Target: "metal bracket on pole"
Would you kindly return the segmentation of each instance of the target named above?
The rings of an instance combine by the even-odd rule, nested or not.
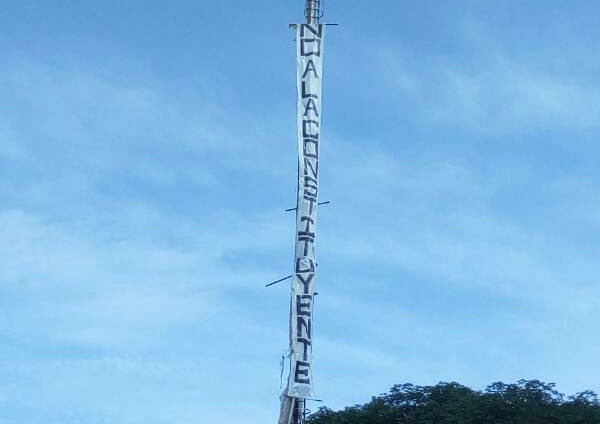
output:
[[[269,287],[274,285],[276,284],[292,278],[293,276],[294,275],[290,275],[285,277],[270,283],[266,284],[265,287]]]
[[[328,205],[332,202],[330,201],[324,201],[326,202],[321,202],[316,205],[320,206],[325,205]],[[284,210],[286,212],[294,211],[297,210],[297,206],[296,208],[292,208]]]

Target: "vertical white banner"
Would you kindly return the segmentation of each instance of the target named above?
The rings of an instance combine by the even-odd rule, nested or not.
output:
[[[291,317],[290,328],[291,365],[287,396],[299,398],[314,398],[312,365],[313,311],[317,266],[315,251],[318,193],[322,82],[323,60],[323,41],[325,33],[325,26],[320,24],[298,24],[297,29],[297,112],[299,165],[298,173],[297,222],[294,269],[292,288]]]

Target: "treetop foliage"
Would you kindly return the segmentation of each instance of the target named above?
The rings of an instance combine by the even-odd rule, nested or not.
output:
[[[393,386],[389,392],[372,398],[370,402],[363,405],[356,405],[337,412],[323,406],[307,420],[308,424],[600,424],[600,399],[597,394],[591,391],[585,391],[567,397],[555,389],[555,384],[542,382],[538,380],[521,380],[512,384],[497,382],[491,384],[483,391],[476,391],[455,382],[448,383],[442,382],[434,386],[417,386],[410,384],[401,384]]]

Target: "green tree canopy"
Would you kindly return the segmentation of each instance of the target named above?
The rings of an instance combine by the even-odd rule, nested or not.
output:
[[[417,386],[410,384],[401,384],[393,386],[389,392],[372,398],[370,402],[363,405],[356,405],[336,412],[324,406],[309,417],[308,424],[600,424],[600,399],[594,392],[584,391],[568,397],[558,392],[553,383],[546,383],[536,380],[521,380],[512,384],[498,382],[491,384],[483,391],[476,391],[454,382],[448,383],[442,382],[434,386]]]

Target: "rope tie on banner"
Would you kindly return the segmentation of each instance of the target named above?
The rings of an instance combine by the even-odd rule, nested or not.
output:
[[[281,357],[280,364],[280,389],[284,388],[283,387],[284,374],[285,364],[285,360],[291,356],[292,352],[292,351],[288,349],[283,352],[283,353]]]

